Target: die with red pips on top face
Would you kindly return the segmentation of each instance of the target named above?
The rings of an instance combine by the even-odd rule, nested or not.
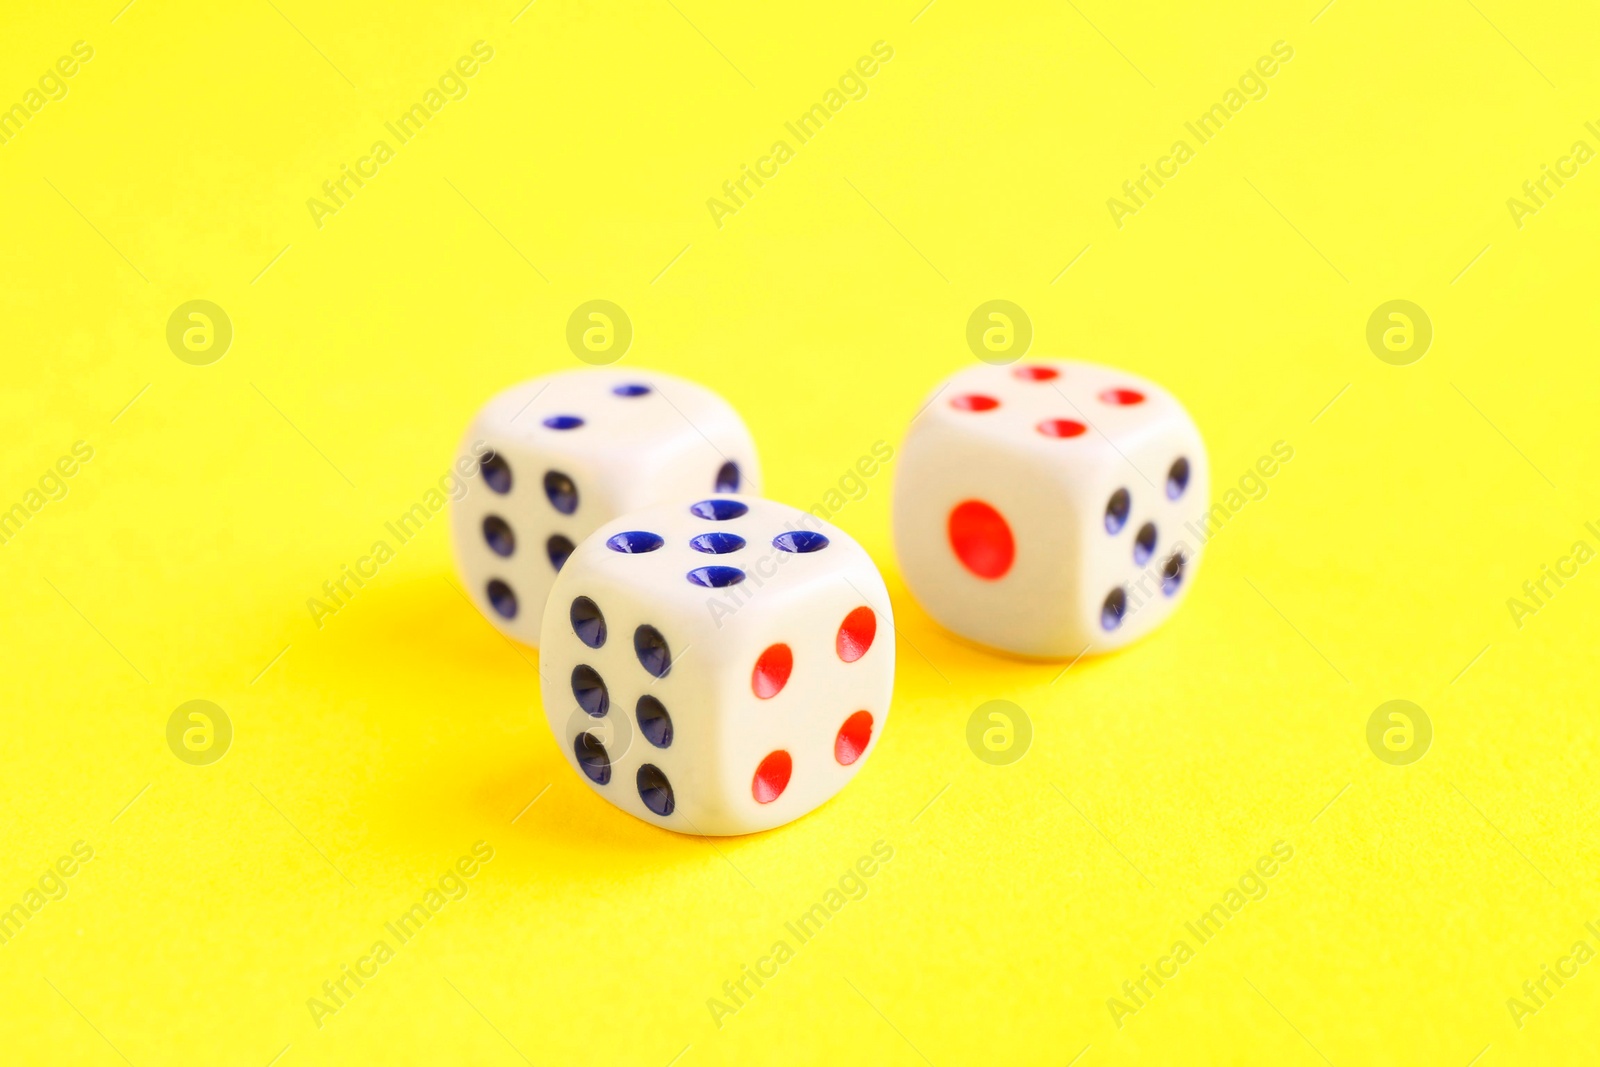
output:
[[[494,396],[480,410],[465,434],[461,455],[479,468],[451,509],[457,568],[473,602],[491,623],[508,636],[536,647],[548,589],[578,543],[604,521],[666,499],[716,492],[760,493],[760,473],[753,440],[736,410],[716,393],[695,383],[657,372],[604,368],[560,372],[521,383]]]
[[[605,524],[576,547],[555,581],[544,613],[540,643],[543,704],[556,741],[575,772],[601,797],[645,822],[688,834],[731,835],[770,829],[809,813],[843,788],[860,769],[882,732],[893,684],[895,637],[887,591],[876,567],[863,549],[840,529],[784,504],[749,496],[717,495],[637,511]]]
[[[917,601],[946,629],[977,643],[1026,656],[1065,659],[1122,647],[1170,617],[1192,583],[1204,534],[1210,472],[1203,442],[1193,421],[1175,397],[1154,383],[1108,366],[1069,360],[1039,360],[1008,366],[978,365],[956,373],[939,386],[913,421],[899,453],[893,504],[894,544],[903,576]]]

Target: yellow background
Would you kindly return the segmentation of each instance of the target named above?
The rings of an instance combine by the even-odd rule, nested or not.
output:
[[[1593,11],[1577,3],[1311,1],[1207,5],[856,3],[776,10],[712,0],[413,5],[105,3],[11,5],[0,41],[0,100],[16,101],[79,39],[95,54],[0,152],[4,384],[0,503],[9,508],[79,439],[95,454],[1,551],[4,734],[0,903],[11,905],[78,839],[96,855],[0,952],[1,1047],[28,1063],[815,1063],[1582,1063],[1600,1037],[1600,963],[1590,962],[1518,1029],[1505,1003],[1600,921],[1593,779],[1600,566],[1588,565],[1519,629],[1505,603],[1600,520],[1594,287],[1600,164],[1590,163],[1519,230],[1505,202],[1600,121]],[[1109,361],[1165,383],[1187,403],[1208,441],[1218,497],[1281,440],[1295,455],[1210,543],[1186,608],[1144,642],[1069,670],[981,653],[942,634],[907,596],[888,547],[892,462],[835,519],[882,563],[904,637],[895,700],[879,750],[850,789],[805,820],[768,834],[714,842],[666,834],[616,812],[572,776],[539,717],[534,653],[512,650],[453,590],[446,518],[439,516],[319,631],[304,604],[437,480],[475,407],[507,383],[577,363],[563,341],[568,314],[595,297],[624,306],[637,333],[622,365],[665,369],[711,384],[739,408],[757,436],[773,497],[807,507],[880,439],[893,444],[933,383],[967,363],[966,318],[985,299],[1015,300],[1032,316],[1035,352]],[[1295,57],[1144,209],[1117,228],[1105,204],[1280,39]],[[1295,856],[1252,903],[1119,1029],[1106,1002],[1280,840]],[[495,859],[339,1012],[316,1025],[306,1003],[480,839]],[[881,39],[895,57],[721,229],[705,203]],[[480,39],[494,58],[321,229],[305,204]],[[895,850],[868,887],[720,1029],[706,1006],[880,839]],[[1436,736],[1420,763],[1390,767],[1366,747],[1367,717],[1396,697],[1424,707]],[[1420,363],[1387,366],[1365,344],[1368,315],[1397,297],[1424,307],[1436,337]],[[191,698],[224,707],[236,734],[221,762],[194,768],[167,749],[167,718]],[[220,362],[192,367],[167,348],[167,317],[192,298],[225,308],[236,335]],[[1035,734],[1020,762],[991,767],[965,743],[972,710],[999,697],[1023,707]]]

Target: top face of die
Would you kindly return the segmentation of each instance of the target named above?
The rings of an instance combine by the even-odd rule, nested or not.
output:
[[[473,426],[474,433],[495,435],[551,453],[581,455],[602,467],[612,458],[641,467],[682,460],[680,453],[705,453],[708,459],[716,457],[717,447],[712,442],[741,442],[750,439],[742,420],[727,401],[702,385],[659,372],[604,367],[560,372],[514,385],[491,398],[480,411]],[[749,475],[736,465],[718,473],[714,488],[723,491],[753,491]]]
[[[1001,366],[978,364],[949,377],[934,393],[920,416],[953,433],[977,435],[1007,447],[1048,456],[1054,463],[1097,464],[1158,442],[1176,426],[1191,427],[1193,421],[1177,399],[1158,384],[1115,368],[1081,361],[1051,359]]]
[[[726,494],[639,510],[600,527],[580,545],[567,564],[590,579],[629,588],[647,596],[664,616],[678,618],[686,631],[708,629],[713,634],[731,624],[726,621],[749,602],[759,602],[747,622],[806,598],[818,582],[843,585],[854,580],[864,586],[853,595],[886,604],[880,576],[865,550],[841,530],[787,505],[757,497]]]

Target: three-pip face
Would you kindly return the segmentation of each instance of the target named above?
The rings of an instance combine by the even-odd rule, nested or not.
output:
[[[716,492],[760,493],[760,473],[754,443],[740,416],[724,399],[700,385],[663,373],[605,368],[562,372],[525,382],[499,393],[485,404],[467,430],[460,454],[477,456],[481,477],[470,480],[466,495],[452,506],[452,528],[458,569],[474,603],[501,632],[530,645],[538,645],[540,621],[550,586],[578,543],[604,521],[663,500]]]
[[[543,702],[550,727],[568,762],[601,797],[646,822],[681,832],[711,835],[743,834],[782,825],[818,807],[853,778],[881,734],[892,690],[895,650],[892,615],[882,578],[866,552],[843,531],[786,505],[747,496],[719,496],[645,509],[606,524],[577,547],[554,583],[542,624],[541,663]]]
[[[1199,431],[1180,403],[1160,386],[1114,368],[1076,361],[1046,360],[1004,367],[978,364],[942,382],[913,423],[899,454],[893,509],[895,547],[906,582],[923,607],[948,630],[980,643],[1028,656],[1063,658],[1121,647],[1169,617],[1194,579],[1209,492],[1209,467]]]

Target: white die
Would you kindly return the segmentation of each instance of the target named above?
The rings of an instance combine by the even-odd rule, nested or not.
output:
[[[600,796],[645,822],[686,833],[729,836],[768,829],[800,817],[832,797],[852,779],[876,743],[889,709],[895,660],[893,619],[884,583],[868,554],[845,532],[793,507],[758,498],[726,495],[650,508],[609,522],[580,544],[557,577],[544,614],[541,643],[542,692],[546,718],[568,762]]]
[[[487,401],[468,428],[460,454],[477,456],[481,477],[470,479],[467,493],[452,506],[452,527],[457,567],[475,605],[505,634],[536,647],[544,604],[555,576],[578,542],[611,518],[664,500],[721,492],[760,493],[760,472],[753,440],[737,412],[724,399],[703,386],[663,373],[605,368],[555,373],[508,388]]]
[[[944,627],[973,641],[1029,657],[1063,658],[1120,647],[1152,629],[1172,613],[1194,579],[1209,491],[1208,461],[1199,431],[1180,403],[1160,386],[1113,368],[1075,361],[1047,360],[1008,366],[975,365],[946,379],[915,418],[899,454],[893,502],[894,543],[905,582],[927,612]]]

